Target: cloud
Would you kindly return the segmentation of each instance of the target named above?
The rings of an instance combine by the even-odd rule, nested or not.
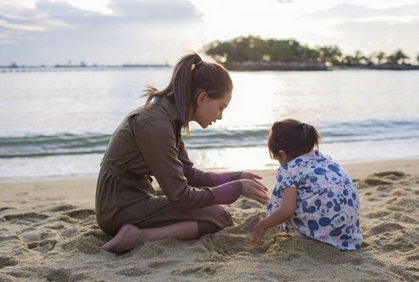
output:
[[[320,21],[328,21],[330,30],[333,31],[333,37],[326,40],[325,44],[329,44],[338,45],[345,54],[353,54],[355,50],[359,50],[366,54],[370,54],[379,51],[383,51],[389,54],[393,52],[397,49],[401,49],[415,59],[419,50],[417,43],[419,39],[419,5],[418,1],[410,1],[410,0],[399,2],[399,6],[394,6],[397,4],[394,0],[384,1],[380,0],[373,3],[362,1],[352,1],[353,4],[342,3],[336,4],[327,9],[320,10],[309,15],[309,18]]]
[[[0,8],[3,12],[0,16],[0,27],[3,27],[3,38],[7,30],[7,36],[13,35],[13,30],[19,31],[36,32],[44,32],[58,29],[96,27],[132,23],[136,23],[144,25],[158,23],[176,23],[194,21],[200,21],[200,15],[188,1],[184,0],[178,0],[174,1],[166,0],[145,0],[141,1],[129,0],[119,0],[109,4],[108,8],[110,12],[105,14],[94,11],[91,7],[86,10],[81,9],[83,3],[87,2],[63,0],[59,1],[55,0],[45,0],[41,1],[33,1],[32,5],[20,6],[12,5],[8,2],[0,4]]]
[[[378,51],[383,51],[388,54],[392,53],[398,49],[401,49],[409,55],[412,59],[416,58],[419,52],[419,45],[416,43],[419,42],[419,21],[410,21],[406,22],[400,21],[371,21],[369,22],[346,22],[338,24],[334,28],[340,33],[339,46],[345,46],[346,52],[348,53],[356,50],[360,50],[366,54]]]
[[[381,6],[376,6],[376,8],[371,8],[366,6],[342,3],[333,6],[327,9],[321,10],[307,15],[312,18],[319,19],[324,19],[355,20],[377,18],[402,18],[413,17],[419,19],[419,3],[396,7],[382,8],[378,8]]]
[[[79,9],[65,2],[59,2],[43,1],[36,3],[35,8],[31,10],[32,17],[21,17],[26,12],[14,13],[20,17],[0,17],[0,24],[3,28],[0,34],[0,44],[10,43],[6,45],[0,45],[0,65],[8,64],[12,61],[24,61],[29,64],[41,64],[67,63],[70,59],[77,62],[83,60],[89,63],[119,64],[124,63],[164,63],[175,54],[180,55],[192,48],[197,48],[202,46],[203,39],[202,30],[205,26],[200,15],[188,1],[184,0],[171,1],[167,0],[145,0],[141,1],[129,0],[118,0],[108,6],[113,14],[106,14]]]
[[[167,0],[144,0],[140,2],[129,0],[117,0],[110,7],[118,14],[122,15],[128,19],[135,19],[140,21],[155,22],[155,21],[164,22],[191,21],[200,19],[201,15],[188,0],[177,0],[173,1]]]
[[[309,15],[309,17],[319,19],[348,19],[363,18],[367,17],[376,16],[383,13],[382,11],[372,9],[358,5],[346,4],[339,4],[330,8],[323,10],[318,11]]]
[[[49,2],[58,3],[60,2],[65,3],[79,10],[94,13],[105,15],[111,15],[115,13],[109,8],[109,7],[111,3],[111,0],[87,0],[89,1],[83,0],[48,0]]]

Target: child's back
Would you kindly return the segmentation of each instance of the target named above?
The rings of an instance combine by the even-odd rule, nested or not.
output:
[[[346,171],[329,157],[313,149],[320,143],[320,134],[313,126],[291,119],[287,119],[273,124],[268,140],[268,146],[272,157],[278,160],[282,166],[278,169],[277,180],[270,202],[267,208],[266,217],[261,219],[254,229],[253,241],[259,243],[268,228],[277,226],[282,230],[294,236],[306,236],[332,245],[341,250],[355,250],[361,248],[362,238],[359,219],[360,203],[358,192],[356,187]]]
[[[274,211],[281,205],[282,200],[281,191],[291,186],[297,187],[297,205],[293,217],[279,226],[280,229],[294,236],[304,235],[332,245],[343,250],[352,250],[359,249],[362,242],[362,234],[359,225],[359,196],[356,187],[349,176],[344,169],[334,162],[331,158],[318,153],[313,150],[292,160],[278,169],[277,184],[274,189],[272,197],[267,209],[267,216]]]

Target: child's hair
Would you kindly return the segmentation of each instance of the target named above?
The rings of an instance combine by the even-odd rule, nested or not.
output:
[[[314,126],[292,119],[286,119],[281,121],[275,122],[272,126],[268,139],[268,146],[270,154],[273,159],[277,156],[279,151],[282,150],[286,153],[288,161],[311,151],[315,146],[318,151],[321,138],[319,133]]]
[[[198,94],[205,91],[211,99],[217,99],[222,97],[233,90],[233,83],[226,69],[220,64],[209,62],[204,62],[199,55],[195,53],[191,53],[182,57],[175,66],[173,72],[171,80],[168,86],[161,91],[152,86],[147,86],[144,96],[148,97],[145,106],[146,108],[156,96],[173,96],[183,127],[189,129],[188,119],[191,109],[193,114],[195,112],[197,103]]]

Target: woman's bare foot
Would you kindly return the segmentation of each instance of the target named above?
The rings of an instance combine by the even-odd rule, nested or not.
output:
[[[118,232],[116,236],[108,242],[102,246],[102,250],[103,249],[109,252],[119,253],[120,252],[125,252],[130,250],[144,242],[142,237],[142,230],[135,226],[130,224],[128,224],[121,227]]]
[[[148,241],[162,240],[163,239],[172,238],[182,240],[186,240],[199,238],[199,232],[198,223],[195,221],[184,221],[165,226],[152,228],[146,228],[140,229],[134,225],[128,224],[121,227],[116,236],[104,245],[102,247],[104,250],[115,253],[128,251],[141,244]]]

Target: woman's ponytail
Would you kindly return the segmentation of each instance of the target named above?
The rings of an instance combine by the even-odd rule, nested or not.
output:
[[[194,54],[187,55],[181,58],[177,65],[175,67],[173,75],[173,90],[175,103],[178,110],[180,119],[184,127],[188,127],[188,122],[189,114],[190,110],[193,105],[194,101],[194,96],[192,92],[192,73],[198,63],[203,62],[199,55],[192,53]]]

